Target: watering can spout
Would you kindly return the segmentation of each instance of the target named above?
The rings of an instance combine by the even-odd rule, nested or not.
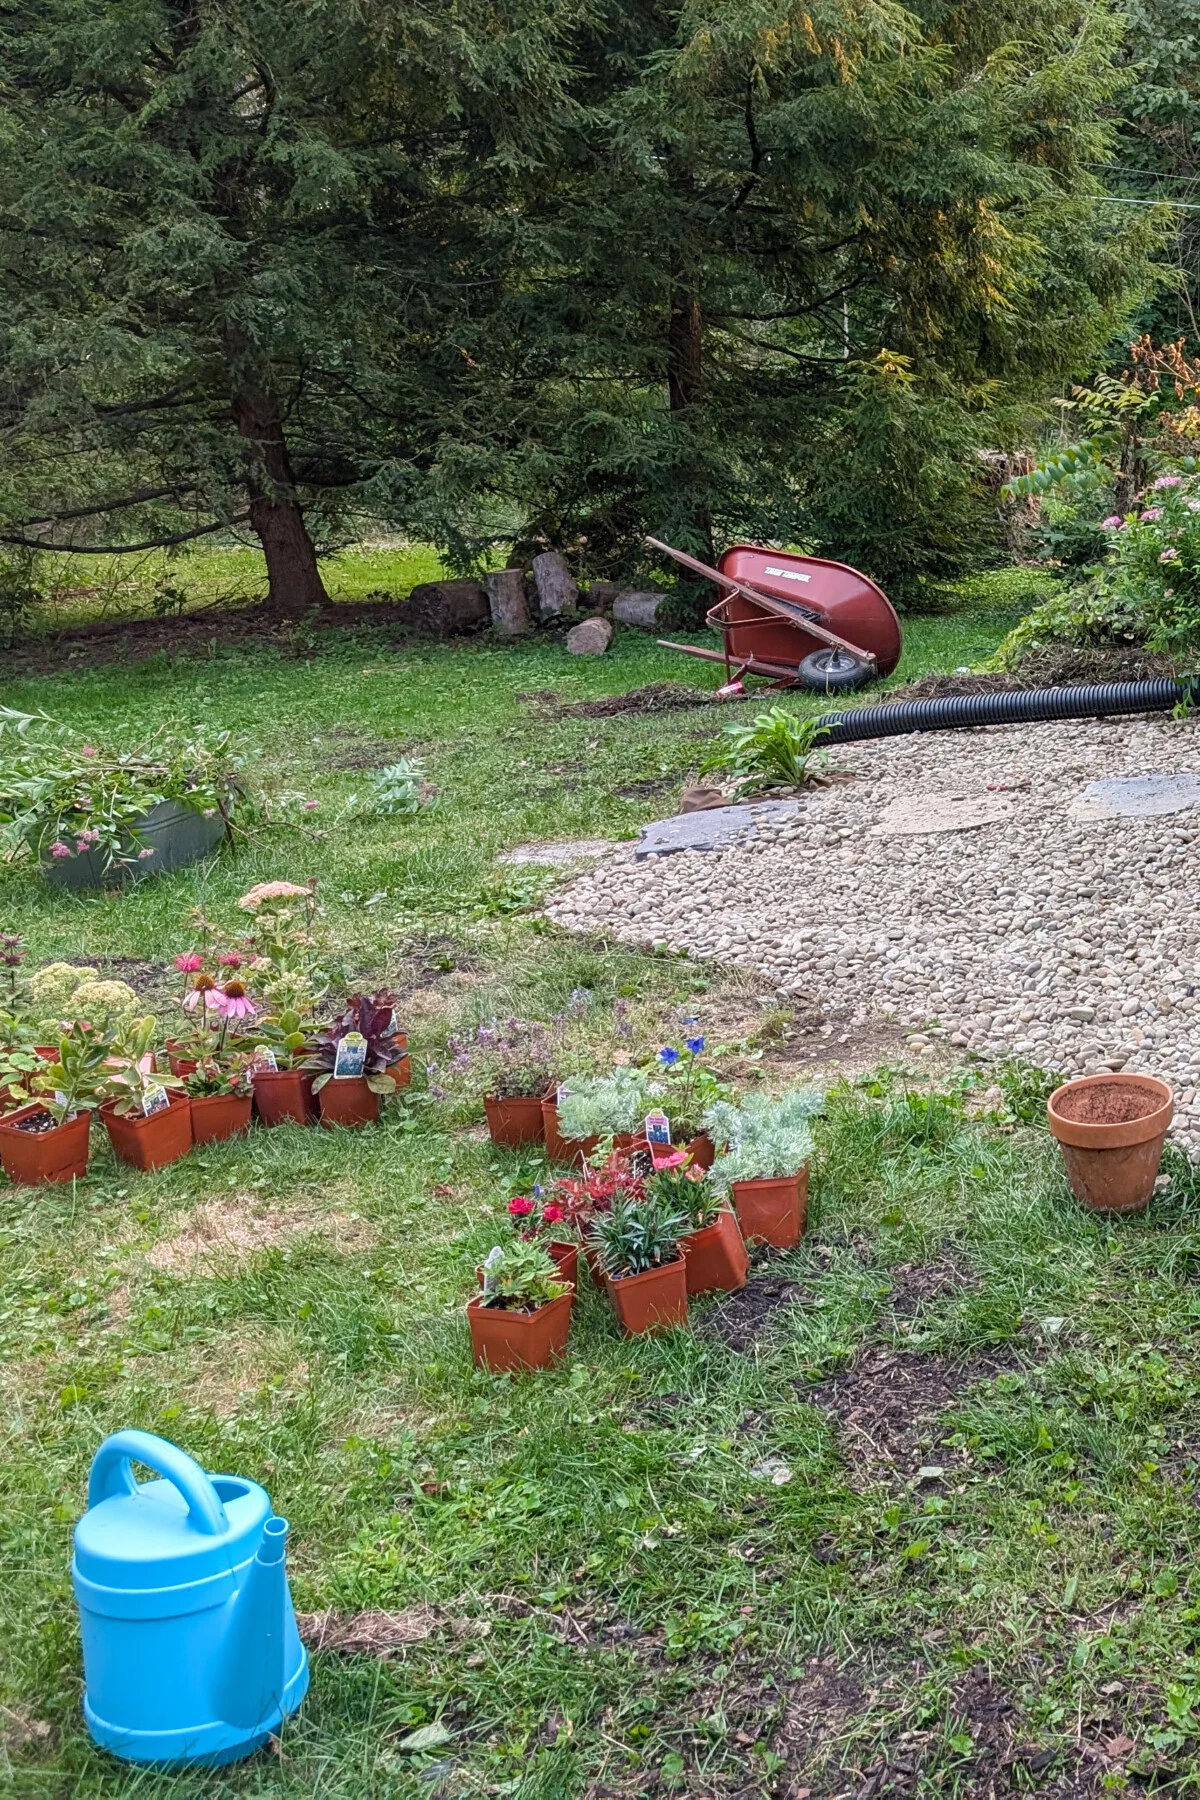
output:
[[[253,1726],[281,1710],[286,1680],[287,1623],[292,1617],[286,1577],[285,1551],[289,1527],[286,1519],[272,1516],[265,1522],[259,1549],[233,1606],[229,1627],[229,1641],[218,1700],[220,1716],[232,1726]]]

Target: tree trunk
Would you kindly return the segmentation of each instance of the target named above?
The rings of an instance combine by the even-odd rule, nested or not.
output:
[[[246,446],[250,523],[263,545],[269,582],[268,607],[282,617],[298,617],[329,602],[296,491],[288,454],[280,410],[269,390],[251,379],[241,383],[232,400],[233,417]]]
[[[703,319],[700,303],[696,295],[677,289],[672,295],[668,335],[667,371],[670,412],[679,411],[691,404],[699,397],[701,385],[701,364],[703,337]]]

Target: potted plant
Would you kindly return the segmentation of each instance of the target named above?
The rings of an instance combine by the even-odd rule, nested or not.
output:
[[[812,1150],[811,1119],[823,1106],[823,1097],[817,1089],[796,1089],[777,1099],[764,1095],[750,1096],[741,1106],[719,1101],[708,1110],[704,1123],[714,1141],[728,1146],[715,1160],[709,1176],[718,1192],[731,1192],[740,1227],[747,1243],[761,1242],[783,1250],[798,1244],[806,1226],[808,1190],[807,1162]]]
[[[559,1177],[551,1191],[552,1202],[563,1215],[562,1223],[579,1237],[590,1272],[598,1283],[603,1280],[603,1268],[599,1252],[591,1238],[591,1227],[598,1216],[610,1210],[615,1200],[622,1197],[640,1200],[644,1191],[643,1179],[634,1172],[629,1152],[610,1147],[605,1155],[591,1164],[584,1164],[579,1175]]]
[[[378,1120],[381,1099],[396,1093],[397,1083],[393,1072],[402,1054],[395,1041],[393,1010],[391,1004],[380,1005],[369,996],[353,995],[339,1018],[316,1033],[302,1066],[313,1074],[313,1091],[318,1099],[323,1127],[339,1125],[359,1127]]]
[[[311,1124],[316,1114],[312,1073],[302,1065],[310,1050],[310,1031],[305,1028],[297,1011],[285,1011],[276,1016],[262,1019],[256,1029],[251,1065],[251,1077],[255,1110],[263,1125],[276,1126],[286,1123]]]
[[[558,1160],[587,1160],[604,1139],[611,1139],[616,1148],[627,1148],[641,1137],[647,1112],[653,1104],[647,1072],[639,1068],[619,1066],[601,1075],[571,1077],[558,1091],[555,1098],[546,1097],[543,1107],[547,1149]]]
[[[683,1324],[687,1318],[686,1264],[679,1245],[688,1223],[686,1214],[672,1210],[659,1197],[645,1192],[639,1198],[623,1193],[615,1196],[609,1209],[593,1218],[589,1239],[598,1253],[614,1308],[627,1336]]]
[[[118,1159],[144,1171],[161,1168],[187,1154],[192,1144],[191,1105],[178,1076],[154,1071],[155,1018],[149,1015],[132,1023],[118,1039],[114,1055],[107,1059],[100,1115]]]
[[[685,1036],[682,1045],[664,1045],[657,1053],[657,1068],[648,1084],[648,1093],[669,1117],[674,1143],[687,1148],[692,1164],[702,1170],[710,1168],[717,1149],[703,1125],[703,1116],[712,1105],[730,1097],[731,1090],[701,1060],[706,1048],[706,1038],[694,1030],[695,1020],[688,1020],[684,1028],[693,1034]]]
[[[546,1198],[540,1187],[535,1186],[531,1196],[515,1195],[508,1202],[507,1211],[523,1240],[541,1243],[565,1280],[577,1288],[579,1245],[568,1236],[570,1225],[565,1207],[553,1197]]]
[[[688,1151],[680,1149],[655,1157],[653,1173],[646,1179],[645,1190],[668,1210],[686,1215],[688,1228],[680,1241],[686,1261],[687,1292],[690,1297],[714,1290],[733,1292],[745,1286],[750,1262],[737,1219],[705,1176],[705,1170],[692,1162]]]
[[[542,1097],[554,1079],[559,1036],[544,1022],[512,1018],[502,1022],[495,1019],[480,1024],[469,1038],[451,1037],[448,1041],[451,1074],[470,1070],[475,1092],[482,1090],[484,1109],[491,1141],[501,1147],[516,1148],[543,1142]]]
[[[226,1053],[202,1056],[183,1078],[183,1087],[191,1102],[192,1141],[195,1145],[223,1140],[249,1129],[254,1100],[249,1059],[244,1055]]]
[[[138,875],[169,871],[211,852],[226,834],[239,787],[228,751],[229,733],[209,742],[200,736],[180,741],[162,732],[135,752],[119,755],[79,741],[77,735],[43,715],[28,715],[0,707],[0,849],[38,861],[55,886],[97,887]]]
[[[1104,1213],[1130,1213],[1144,1211],[1152,1196],[1173,1111],[1173,1092],[1166,1082],[1150,1075],[1121,1072],[1080,1077],[1057,1088],[1047,1102],[1048,1123],[1062,1153],[1070,1186],[1078,1199],[1091,1210]]]
[[[69,1180],[85,1175],[88,1164],[91,1111],[100,1103],[110,1045],[102,1035],[76,1024],[60,1041],[57,1060],[51,1064],[35,1058],[35,1066],[17,1091],[27,1102],[0,1119],[0,1162],[12,1182],[31,1185]]]
[[[466,1304],[476,1365],[495,1373],[544,1368],[562,1356],[566,1348],[574,1289],[562,1279],[548,1252],[539,1244],[516,1236],[507,1245],[494,1247],[483,1264],[481,1292]]]

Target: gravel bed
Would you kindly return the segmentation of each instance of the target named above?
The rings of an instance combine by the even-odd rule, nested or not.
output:
[[[546,912],[562,925],[755,969],[782,996],[806,1000],[855,1025],[890,1019],[915,1029],[908,1045],[919,1056],[945,1044],[986,1056],[1013,1056],[1072,1073],[1119,1067],[1157,1072],[1176,1088],[1176,1135],[1200,1147],[1200,912],[1194,902],[1200,859],[1200,808],[1154,818],[1074,818],[1088,783],[1104,777],[1179,773],[1200,768],[1194,723],[1156,718],[1047,724],[910,736],[840,748],[834,761],[857,778],[811,792],[800,815],[775,819],[765,807],[754,840],[720,852],[688,852],[637,862],[630,844],[551,899]],[[924,806],[932,818],[999,814],[972,829],[913,833],[912,818]]]

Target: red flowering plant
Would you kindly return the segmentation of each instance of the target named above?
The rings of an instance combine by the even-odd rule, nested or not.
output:
[[[245,1053],[226,1053],[222,1055],[204,1055],[197,1060],[195,1069],[183,1078],[184,1088],[191,1098],[219,1096],[228,1097],[244,1097],[252,1092],[252,1060]]]
[[[541,1187],[535,1185],[529,1195],[518,1194],[509,1199],[506,1210],[520,1236],[526,1240],[548,1242],[569,1240],[573,1233],[573,1223],[563,1203],[553,1194],[547,1196]]]
[[[664,1150],[653,1155],[653,1171],[645,1182],[646,1193],[659,1202],[670,1212],[687,1215],[689,1231],[700,1230],[715,1223],[721,1209],[721,1198],[706,1178],[706,1172],[693,1163],[687,1149]]]
[[[580,1237],[585,1237],[596,1215],[609,1211],[618,1198],[638,1201],[645,1192],[644,1178],[635,1173],[629,1153],[610,1149],[598,1165],[588,1167],[581,1175],[561,1177],[551,1191],[551,1203],[561,1208],[565,1220]]]

